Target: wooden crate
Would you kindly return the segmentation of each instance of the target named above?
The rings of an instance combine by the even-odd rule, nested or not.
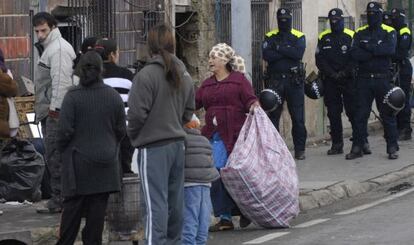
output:
[[[27,124],[28,122],[26,115],[28,113],[34,113],[34,103],[35,99],[34,96],[28,96],[26,97],[15,97],[15,102],[16,108],[21,126],[19,128],[17,136],[19,138],[32,138],[33,136],[29,125]]]

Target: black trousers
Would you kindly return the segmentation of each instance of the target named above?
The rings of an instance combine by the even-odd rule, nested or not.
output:
[[[99,193],[101,194],[85,195],[81,195],[64,198],[60,227],[60,237],[56,245],[73,245],[76,239],[80,226],[82,216],[86,217],[86,223],[82,231],[82,241],[84,245],[102,245],[102,234],[104,226],[104,219],[108,201],[109,193]]]
[[[132,173],[131,166],[132,159],[135,148],[131,145],[130,140],[128,136],[126,136],[121,140],[120,151],[120,161],[122,169],[122,172],[123,174],[128,173]]]
[[[342,81],[331,78],[327,78],[323,80],[325,93],[324,98],[324,102],[327,108],[327,114],[330,124],[330,133],[333,144],[338,144],[343,143],[343,136],[342,113],[345,107],[345,113],[349,120],[352,126],[354,122],[355,100],[355,92],[353,86],[355,85],[351,82],[346,83],[348,84],[341,84]],[[348,81],[353,81],[349,77]]]
[[[294,146],[294,151],[304,151],[307,135],[307,131],[305,125],[304,98],[304,85],[302,81],[298,84],[294,81],[291,80],[294,78],[279,78],[279,80],[272,80],[266,88],[274,89],[281,93],[283,102],[286,101],[289,113],[291,118],[292,124],[292,135]],[[283,106],[279,106],[277,109],[267,114],[269,117],[276,129],[279,131],[279,125],[281,114],[282,114]]]
[[[401,74],[400,77],[400,85],[401,89],[405,92],[406,95],[405,106],[397,115],[397,127],[399,131],[403,130],[407,130],[410,135],[412,131],[411,124],[411,108],[410,104],[411,96],[411,74]]]

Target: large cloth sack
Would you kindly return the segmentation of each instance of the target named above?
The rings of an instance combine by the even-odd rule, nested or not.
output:
[[[295,162],[285,143],[265,113],[261,108],[255,108],[253,116],[251,113],[247,118],[240,132],[238,139],[225,167],[221,171],[221,177],[228,191],[240,209],[243,214],[256,224],[266,228],[289,227],[289,220],[296,216],[299,212],[299,195],[298,180]]]
[[[13,139],[0,151],[0,197],[8,201],[19,201],[21,202],[25,200],[32,201],[39,201],[41,196],[40,187],[45,167],[43,157],[36,151],[34,147],[29,141]]]

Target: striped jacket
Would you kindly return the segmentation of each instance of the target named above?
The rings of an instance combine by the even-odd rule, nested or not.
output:
[[[116,63],[104,63],[104,70],[103,74],[104,82],[106,85],[110,86],[116,90],[120,95],[124,103],[125,108],[125,112],[127,112],[128,108],[128,104],[127,103],[128,99],[128,95],[132,85],[133,73],[129,70],[127,68],[121,67],[115,64]]]

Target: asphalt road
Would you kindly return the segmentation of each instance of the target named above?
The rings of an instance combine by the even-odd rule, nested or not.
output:
[[[245,229],[239,229],[229,232],[210,233],[209,245],[234,245],[238,244],[289,245],[362,245],[414,245],[414,213],[413,209],[414,197],[414,188],[403,190],[395,194],[390,194],[386,187],[382,190],[339,203],[332,206],[302,214],[291,223],[293,227],[289,229],[267,230],[252,226]]]

